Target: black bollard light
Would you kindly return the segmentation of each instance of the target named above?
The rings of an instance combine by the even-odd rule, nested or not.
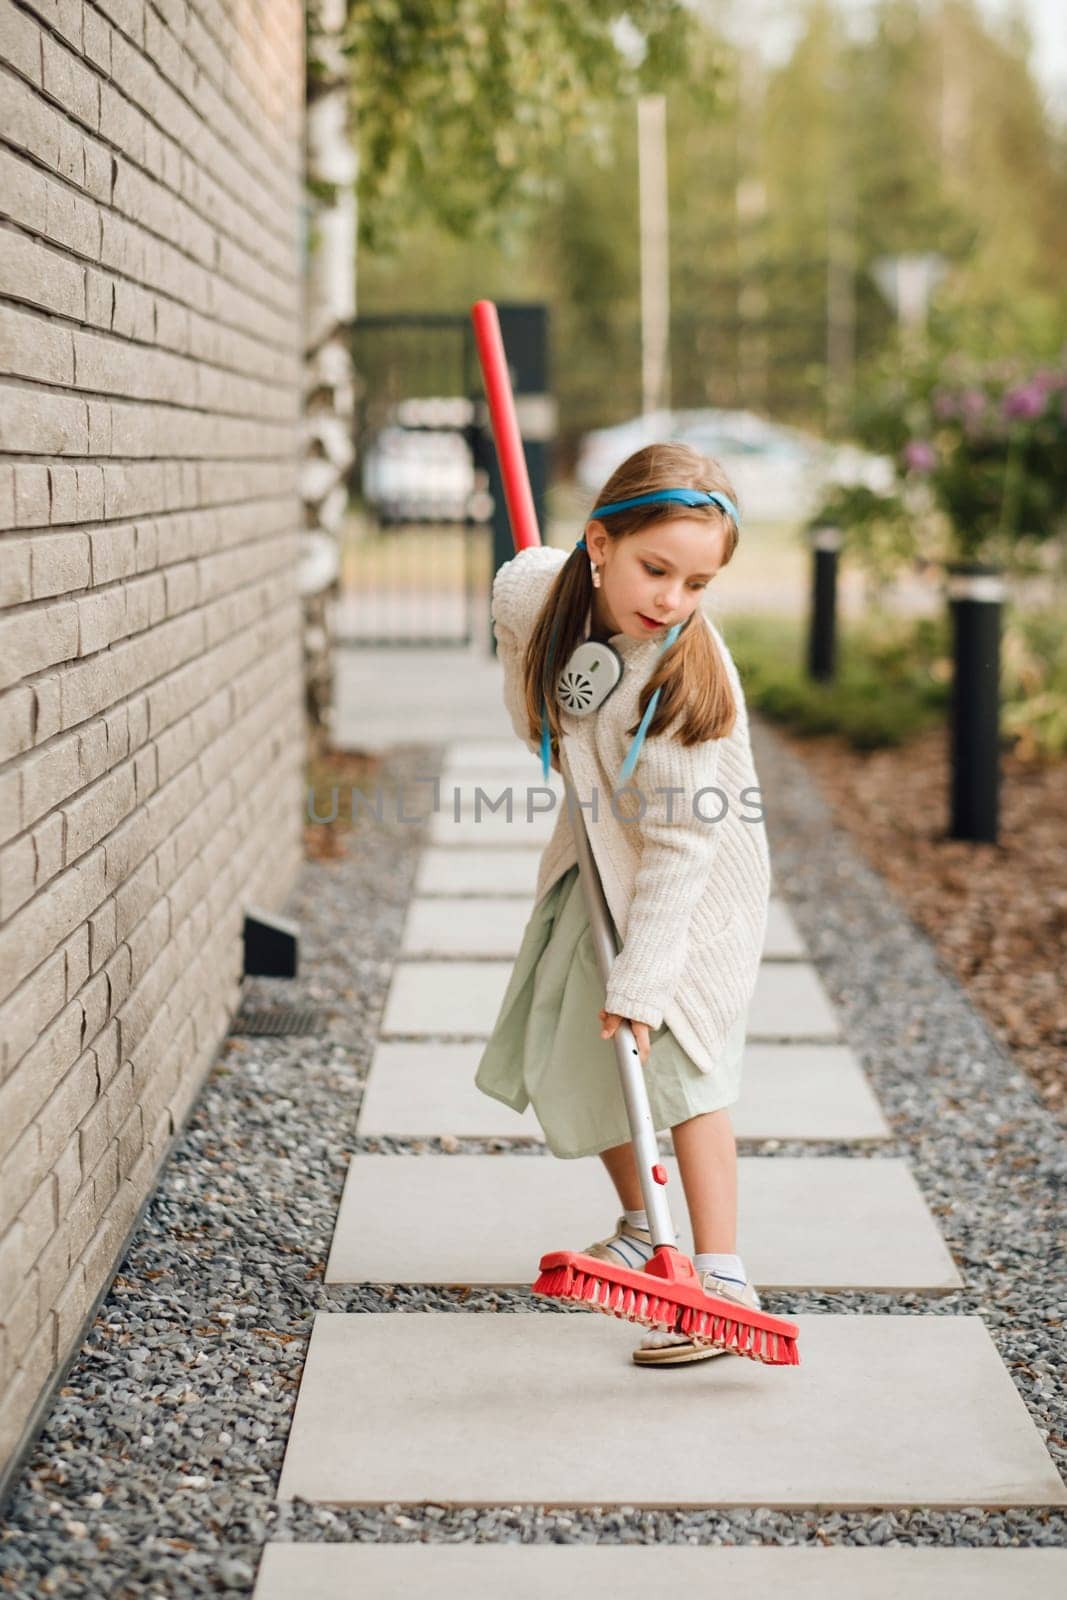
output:
[[[999,749],[999,672],[1001,613],[1006,587],[1001,567],[975,562],[948,563],[946,589],[952,620],[954,666],[950,714],[951,756],[951,811],[950,838],[998,843]]]
[[[815,526],[810,533],[813,556],[812,587],[807,667],[810,678],[823,681],[833,679],[836,669],[836,606],[839,553],[843,543],[843,534],[837,526]]]

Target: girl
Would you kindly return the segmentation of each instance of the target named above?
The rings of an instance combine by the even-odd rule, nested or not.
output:
[[[720,466],[683,444],[663,443],[637,450],[608,479],[573,551],[528,547],[500,568],[493,583],[492,616],[504,673],[504,698],[517,733],[531,749],[551,749],[551,766],[565,773],[580,805],[609,908],[622,945],[603,995],[581,889],[569,808],[563,804],[540,863],[535,903],[494,1029],[479,1062],[475,1082],[482,1091],[521,1111],[531,1102],[552,1152],[565,1159],[600,1153],[623,1207],[614,1232],[584,1253],[640,1268],[653,1253],[611,1040],[623,1017],[633,1025],[656,1131],[671,1128],[705,1291],[756,1307],[761,1303],[736,1250],[736,1148],[727,1108],[738,1099],[745,1028],[766,932],[771,870],[744,699],[735,664],[719,632],[700,608],[705,588],[732,558],[740,533],[733,491]],[[622,679],[594,713],[579,718],[558,706],[554,687],[574,648],[587,638],[608,642],[623,660]],[[637,1364],[673,1365],[726,1352],[692,1345],[683,1335],[651,1332],[633,1353]],[[618,784],[637,727],[657,688],[661,693],[629,782]]]

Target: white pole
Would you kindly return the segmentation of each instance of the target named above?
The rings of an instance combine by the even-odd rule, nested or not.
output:
[[[638,146],[641,294],[642,406],[644,415],[671,405],[670,388],[669,324],[670,320],[668,239],[668,189],[666,135],[666,100],[664,95],[649,95],[638,98]]]

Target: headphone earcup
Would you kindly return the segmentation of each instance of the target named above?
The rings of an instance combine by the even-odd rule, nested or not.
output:
[[[585,641],[575,649],[562,671],[557,683],[557,701],[561,709],[578,718],[589,715],[602,705],[621,680],[623,673],[623,660],[613,646],[603,642]]]

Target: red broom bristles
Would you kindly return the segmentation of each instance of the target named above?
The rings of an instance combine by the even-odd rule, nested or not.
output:
[[[557,1252],[542,1258],[540,1275],[532,1287],[535,1294],[562,1299],[652,1328],[684,1333],[696,1344],[725,1349],[765,1364],[789,1366],[800,1365],[796,1325],[761,1311],[735,1307],[729,1299],[708,1295],[699,1286],[691,1263],[676,1251],[657,1249],[650,1264],[654,1271],[637,1272],[573,1252]]]

